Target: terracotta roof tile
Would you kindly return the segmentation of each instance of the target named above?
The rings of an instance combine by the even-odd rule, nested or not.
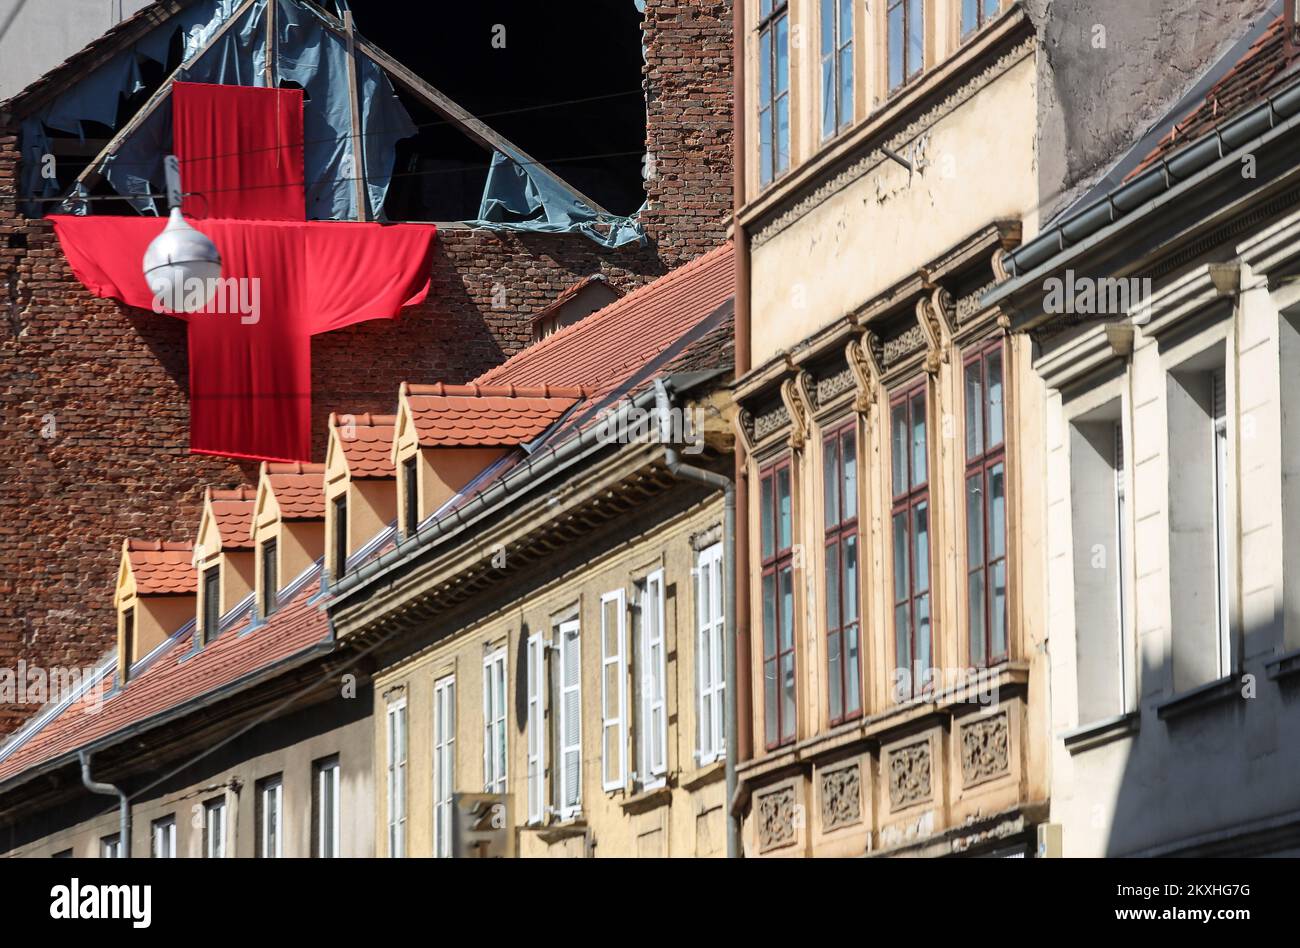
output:
[[[197,588],[197,577],[193,564],[193,545],[189,542],[153,541],[130,539],[125,542],[129,565],[136,584],[137,595],[182,595],[195,593]]]
[[[105,697],[97,712],[85,704],[71,705],[10,753],[0,745],[0,783],[26,769],[72,751],[231,684],[253,672],[283,660],[326,640],[328,620],[318,606],[307,601],[319,590],[318,582],[310,582],[288,603],[270,617],[265,625],[242,636],[247,620],[224,632],[195,655],[189,655],[192,640],[186,637],[172,643],[162,655],[130,681],[125,688]]]
[[[340,434],[339,441],[351,479],[390,478],[395,476],[395,469],[391,457],[393,440],[395,435],[396,416],[365,413],[353,416],[342,427],[338,423],[339,415],[331,414],[330,428],[346,428],[347,436]]]
[[[528,387],[409,385],[404,387],[405,400],[422,447],[441,446],[467,447],[476,446],[516,446],[533,440],[544,432],[582,397],[583,390],[579,388]]]
[[[253,549],[250,534],[253,520],[256,490],[250,487],[242,487],[233,490],[209,489],[208,498],[224,550],[244,550]]]
[[[323,519],[325,515],[324,478],[325,465],[317,463],[289,462],[285,463],[265,462],[263,468],[270,489],[275,497],[280,509],[281,517],[286,520],[304,520]]]

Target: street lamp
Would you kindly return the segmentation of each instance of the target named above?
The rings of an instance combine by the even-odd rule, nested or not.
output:
[[[143,258],[143,269],[146,282],[156,301],[162,301],[171,312],[198,312],[205,308],[215,292],[221,273],[221,259],[219,251],[211,239],[190,225],[181,213],[181,192],[178,158],[168,155],[164,162],[167,180],[169,219],[165,228],[149,245]]]

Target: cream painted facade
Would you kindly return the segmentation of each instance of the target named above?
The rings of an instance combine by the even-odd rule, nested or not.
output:
[[[718,550],[721,543],[721,501],[714,497],[660,518],[654,502],[629,518],[636,524],[615,542],[594,541],[575,564],[544,584],[524,589],[506,581],[492,589],[492,613],[471,624],[449,628],[407,661],[381,669],[375,676],[376,774],[380,778],[376,828],[380,855],[389,855],[389,797],[383,788],[388,769],[388,710],[404,702],[409,738],[405,765],[407,856],[430,856],[438,852],[435,836],[435,691],[454,682],[454,773],[449,784],[456,792],[481,792],[485,784],[484,692],[488,659],[504,652],[506,691],[506,784],[519,856],[725,856],[723,761],[718,747],[703,764],[699,759],[699,606],[695,572],[704,549]],[[649,727],[637,700],[641,648],[637,648],[638,614],[652,608],[645,580],[659,576],[663,588],[666,758],[661,775],[635,774]],[[581,731],[580,804],[568,814],[560,799],[560,625],[575,620],[579,630]],[[604,741],[602,698],[616,704],[613,685],[603,694],[606,666],[601,635],[623,637],[622,689],[624,722]],[[545,753],[543,782],[533,788],[544,799],[542,819],[529,819],[529,734],[540,725]],[[529,638],[544,639],[546,687],[540,723],[528,696]],[[606,749],[622,754],[622,765],[607,759]]]

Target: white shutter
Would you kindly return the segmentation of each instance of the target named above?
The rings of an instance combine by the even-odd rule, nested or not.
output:
[[[388,706],[388,789],[389,857],[405,857],[406,783],[406,699],[402,698]]]
[[[580,692],[581,670],[579,622],[575,619],[562,623],[559,628],[561,672],[560,703],[560,730],[561,740],[560,761],[561,786],[560,803],[562,819],[570,818],[580,810],[581,796],[581,701]]]
[[[434,775],[435,857],[447,857],[451,856],[451,841],[452,795],[454,783],[455,711],[455,679],[452,674],[435,682],[434,701]]]
[[[627,743],[625,626],[626,606],[624,590],[620,589],[604,594],[601,598],[601,631],[602,653],[601,691],[602,713],[602,787],[607,791],[623,789],[626,782],[626,751]]]
[[[697,574],[697,664],[699,680],[698,725],[698,757],[702,765],[719,759],[724,749],[724,700],[725,690],[724,657],[724,621],[722,605],[722,545],[714,544],[700,553]]]
[[[666,658],[665,651],[663,570],[658,570],[646,577],[643,610],[643,629],[644,643],[642,654],[645,666],[642,670],[642,693],[645,727],[642,758],[642,784],[649,783],[664,776],[667,770],[666,751],[667,746],[666,685]]]
[[[527,646],[528,730],[527,789],[528,823],[542,823],[545,807],[544,779],[545,773],[545,722],[544,718],[545,644],[541,633],[529,635]]]
[[[506,680],[506,650],[502,648],[484,658],[484,749],[484,790],[490,793],[505,793],[507,786],[506,733],[506,706],[505,702]]]

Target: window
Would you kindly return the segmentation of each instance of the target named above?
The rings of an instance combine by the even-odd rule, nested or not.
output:
[[[638,584],[639,650],[638,660],[640,709],[638,733],[638,779],[643,787],[660,786],[667,772],[667,716],[665,696],[666,668],[666,646],[664,630],[665,599],[663,570],[655,570]]]
[[[226,829],[226,805],[224,796],[207,801],[204,806],[204,843],[203,854],[205,858],[224,858],[226,853],[225,841]]]
[[[51,858],[73,858],[73,850],[69,848],[56,852],[51,855]]]
[[[436,680],[434,688],[434,856],[445,858],[452,855],[452,799],[455,783],[455,735],[456,724],[455,679],[450,675]]]
[[[696,574],[698,692],[697,757],[701,765],[713,762],[723,756],[725,748],[725,624],[723,610],[723,547],[721,543],[714,543],[699,553]]]
[[[262,608],[264,617],[273,614],[278,603],[278,570],[277,539],[269,539],[262,544],[262,558],[263,597]]]
[[[821,0],[822,137],[829,138],[852,123],[854,102],[853,29],[853,0]]]
[[[1000,340],[968,356],[964,365],[965,395],[965,465],[968,620],[970,660],[974,667],[984,667],[1008,658],[1007,613],[1006,494],[1002,348]]]
[[[407,754],[407,714],[406,701],[404,697],[388,705],[387,710],[388,733],[387,746],[388,830],[389,856],[394,859],[406,856],[406,776]]]
[[[545,655],[545,639],[541,633],[532,633],[527,640],[528,675],[527,714],[528,739],[527,756],[527,787],[528,821],[531,825],[541,823],[545,815],[545,768],[547,740],[544,697],[546,690]]]
[[[890,92],[895,91],[920,72],[923,66],[924,25],[921,0],[887,0],[888,88]]]
[[[100,854],[101,858],[112,859],[117,859],[122,857],[121,848],[121,840],[119,834],[114,834],[100,838]]]
[[[334,534],[333,573],[335,580],[340,579],[346,574],[348,555],[348,513],[347,494],[343,493],[333,501],[334,523]]]
[[[896,662],[895,669],[897,698],[901,700],[920,694],[931,677],[933,635],[930,604],[930,572],[927,409],[926,383],[922,382],[891,401],[892,500],[891,511]]]
[[[769,467],[760,477],[761,580],[764,675],[765,740],[768,749],[793,741],[795,737],[796,701],[794,628],[793,532],[791,498],[791,470],[788,460]]]
[[[862,714],[859,605],[859,571],[856,421],[834,428],[822,439],[824,498],[825,608],[827,636],[827,680],[830,723],[834,725]]]
[[[965,37],[995,19],[999,12],[999,0],[961,0],[961,35]]]
[[[203,572],[203,627],[202,631],[204,644],[211,642],[218,636],[220,628],[221,609],[220,605],[220,566],[214,566]]]
[[[403,488],[403,512],[404,532],[407,537],[413,536],[416,532],[419,524],[418,485],[418,455],[406,459],[402,466]]]
[[[789,167],[790,153],[789,76],[789,25],[787,0],[760,0],[759,45],[759,99],[760,183],[765,186]]]
[[[582,745],[581,738],[581,677],[580,626],[577,618],[560,623],[558,630],[560,666],[561,671],[559,717],[560,750],[559,769],[559,803],[561,820],[577,816],[581,808]]]
[[[340,840],[340,764],[337,755],[314,762],[313,768],[314,777],[313,792],[313,857],[318,858],[337,858],[341,855]]]
[[[124,666],[119,675],[120,680],[125,681],[135,660],[134,650],[135,642],[135,612],[133,607],[129,607],[122,612]]]
[[[1174,690],[1184,691],[1229,675],[1232,668],[1231,606],[1235,549],[1230,492],[1230,459],[1222,347],[1217,347],[1170,372],[1167,382],[1169,464],[1169,528]]]
[[[623,789],[626,782],[627,711],[625,633],[626,600],[624,590],[620,589],[603,594],[601,598],[602,681],[601,690],[602,724],[602,788],[607,791]]]
[[[153,821],[151,825],[151,858],[176,858],[176,833],[175,818],[170,816]]]
[[[483,749],[484,793],[505,793],[507,789],[507,737],[506,650],[504,647],[484,657],[483,705],[484,733]]]
[[[258,830],[256,855],[260,858],[281,858],[283,854],[282,849],[282,819],[283,785],[282,778],[278,775],[257,782],[257,822]]]
[[[1070,430],[1070,495],[1072,522],[1078,723],[1086,724],[1124,713],[1127,709],[1128,587],[1125,547],[1128,499],[1119,397],[1073,421]]]

